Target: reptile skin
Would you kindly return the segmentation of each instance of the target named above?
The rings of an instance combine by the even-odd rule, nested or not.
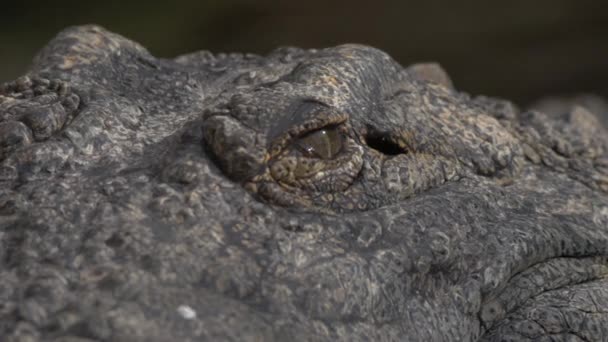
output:
[[[419,64],[404,68],[380,50],[358,44],[317,50],[280,48],[265,56],[198,52],[171,59],[156,59],[138,44],[94,25],[66,29],[41,50],[26,76],[0,86],[0,341],[608,341],[608,138],[605,112],[588,106],[562,106],[560,111],[520,110],[508,101],[458,92],[438,64]]]

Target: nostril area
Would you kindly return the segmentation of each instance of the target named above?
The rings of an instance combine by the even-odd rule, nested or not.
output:
[[[365,142],[369,147],[374,149],[386,155],[392,156],[402,154],[407,154],[408,150],[390,139],[387,133],[372,132],[367,134],[364,136]]]

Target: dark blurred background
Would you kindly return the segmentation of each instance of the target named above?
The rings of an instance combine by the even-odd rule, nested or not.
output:
[[[197,50],[252,52],[264,54],[278,46],[323,47],[349,42],[364,43],[383,49],[404,65],[419,61],[438,61],[445,67],[459,89],[472,93],[507,97],[523,105],[544,95],[565,95],[587,92],[608,95],[608,9],[606,1],[562,0],[529,0],[491,1],[473,0],[466,3],[454,1],[330,1],[326,0],[288,1],[219,0],[211,1],[181,0],[166,3],[151,0],[146,2],[108,1],[85,2],[28,0],[5,2],[0,13],[0,82],[14,78],[25,71],[37,51],[60,30],[67,26],[90,23],[96,23],[141,43],[157,56],[168,57]]]

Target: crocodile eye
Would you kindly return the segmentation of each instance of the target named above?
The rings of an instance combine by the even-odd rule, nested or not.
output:
[[[343,144],[343,138],[337,127],[326,127],[321,129],[311,132],[299,138],[296,142],[297,147],[307,156],[323,159],[331,159],[337,155],[342,150]]]

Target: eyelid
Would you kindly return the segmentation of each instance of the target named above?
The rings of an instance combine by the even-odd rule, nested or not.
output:
[[[269,148],[270,156],[273,157],[277,155],[295,141],[296,141],[302,137],[322,129],[326,129],[329,127],[335,127],[344,134],[345,130],[344,125],[347,121],[348,117],[345,113],[341,113],[331,109],[328,109],[327,114],[315,118],[296,126],[292,127],[271,141]]]
[[[274,140],[284,135],[284,134],[311,124],[315,124],[318,120],[322,118],[324,113],[331,113],[331,107],[323,103],[313,99],[301,99],[295,101],[286,108],[283,109],[281,117],[270,129],[268,133],[270,140]],[[325,125],[318,125],[314,127],[317,128]]]

